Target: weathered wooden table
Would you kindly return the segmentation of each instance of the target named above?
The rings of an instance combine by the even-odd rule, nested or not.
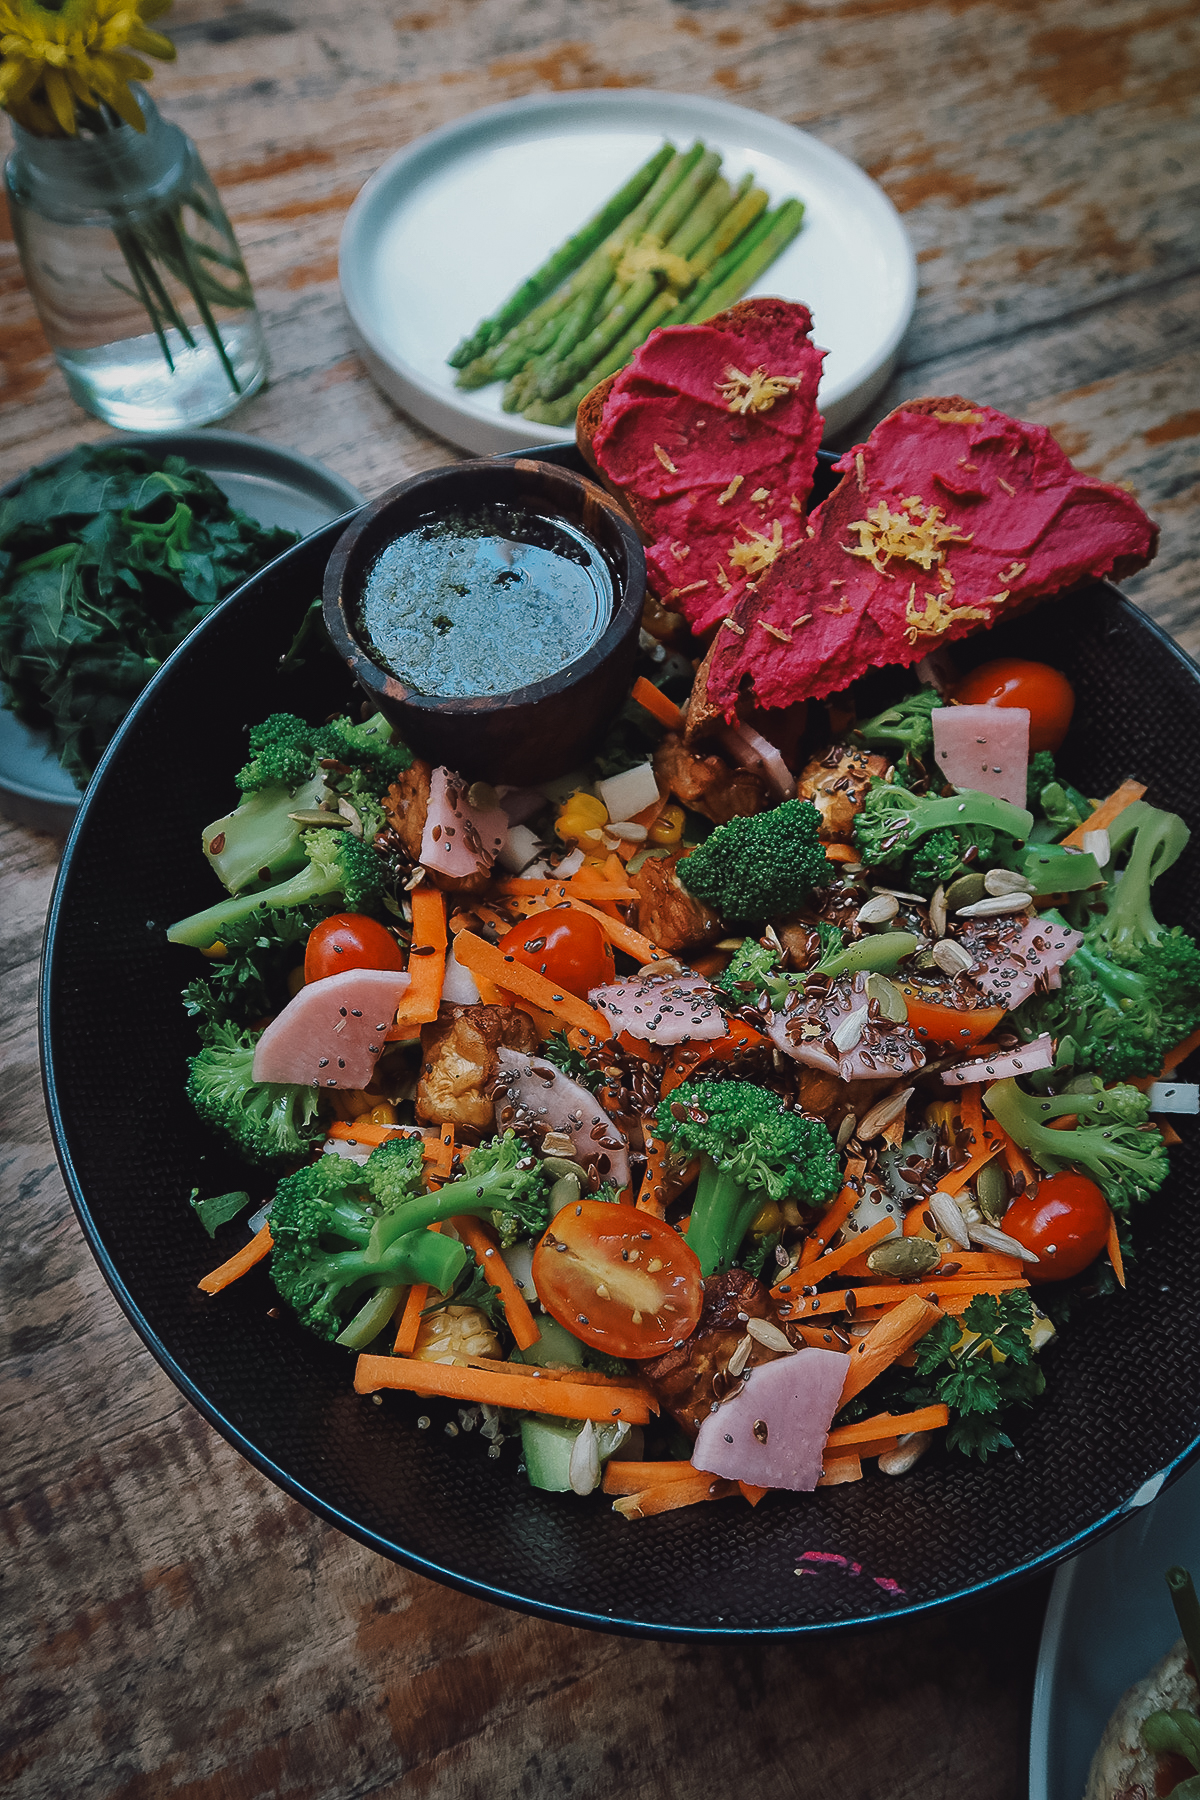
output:
[[[39,1089],[34,1015],[38,944],[58,846],[10,826],[0,831],[2,1051],[3,1561],[0,1779],[14,1795],[138,1799],[387,1794],[669,1796],[1015,1797],[1024,1791],[1028,1710],[1046,1581],[956,1613],[809,1647],[661,1647],[549,1626],[440,1589],[373,1556],[282,1497],[215,1435],[162,1375],[118,1310],[82,1242],[54,1162]],[[1195,179],[1200,160],[1200,17],[1185,0],[650,0],[414,0],[178,0],[171,21],[181,60],[155,76],[155,97],[198,141],[237,226],[268,326],[274,380],[229,423],[323,459],[371,493],[452,454],[377,394],[352,350],[335,278],[342,216],[363,181],[396,146],[475,108],[534,91],[628,85],[708,92],[770,112],[812,131],[868,168],[903,212],[921,263],[921,297],[898,375],[874,416],[907,395],[958,392],[1046,424],[1085,470],[1129,485],[1164,528],[1159,560],[1129,591],[1188,648],[1200,651],[1196,448],[1200,433],[1200,274]],[[0,480],[103,429],[76,411],[45,349],[9,240],[0,250]]]

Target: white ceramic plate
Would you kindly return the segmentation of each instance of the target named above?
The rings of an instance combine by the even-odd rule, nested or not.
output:
[[[179,454],[210,475],[234,505],[267,527],[284,527],[304,537],[362,503],[364,497],[347,481],[312,458],[246,435],[213,429],[122,435],[97,441],[103,445],[123,443],[167,456]],[[74,783],[58,763],[47,732],[31,729],[0,705],[0,814],[32,828],[60,834],[70,830],[81,796]]]
[[[389,160],[364,186],[347,216],[339,249],[342,293],[367,366],[385,392],[422,424],[465,449],[481,454],[518,450],[574,437],[501,410],[501,383],[471,393],[456,389],[446,355],[668,138],[682,148],[698,137],[724,155],[723,173],[733,182],[751,170],[774,204],[793,194],[805,201],[805,221],[799,236],[750,290],[804,302],[813,314],[815,340],[828,351],[819,398],[830,433],[841,429],[869,404],[888,378],[915,303],[916,273],[912,248],[890,200],[855,164],[809,135],[768,116],[708,98],[642,90],[602,91],[535,97],[481,111],[416,141]]]
[[[1198,1464],[1154,1500],[1057,1572],[1044,1625],[1037,1672],[1031,1730],[1030,1800],[1082,1800],[1091,1760],[1107,1722],[1123,1692],[1151,1668],[1179,1635],[1164,1576],[1168,1567],[1183,1563],[1200,1581],[1200,1468]]]

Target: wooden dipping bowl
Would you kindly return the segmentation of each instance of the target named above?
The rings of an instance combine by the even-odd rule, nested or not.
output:
[[[329,637],[365,692],[418,755],[467,776],[524,786],[560,774],[585,761],[624,701],[632,681],[645,591],[645,560],[635,528],[609,495],[595,483],[569,470],[526,458],[466,461],[415,476],[364,507],[339,539],[327,564],[323,595],[324,618]],[[376,661],[358,631],[360,599],[374,562],[389,543],[424,518],[498,502],[568,523],[588,537],[604,558],[613,584],[613,610],[608,626],[594,644],[570,664],[545,679],[504,694],[453,698],[415,691]]]

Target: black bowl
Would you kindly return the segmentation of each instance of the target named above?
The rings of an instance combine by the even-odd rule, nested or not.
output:
[[[475,778],[521,786],[579,767],[594,751],[632,684],[645,592],[645,559],[638,535],[627,516],[596,482],[558,464],[526,457],[473,460],[422,473],[388,491],[356,514],[329,556],[324,583],[324,617],[331,640],[368,696],[418,754]],[[497,502],[577,527],[603,556],[613,583],[613,614],[597,641],[567,666],[533,684],[501,694],[460,698],[423,693],[408,686],[377,661],[358,631],[360,607],[370,572],[381,552],[402,533],[430,517]]]
[[[1084,1306],[1045,1360],[1047,1395],[1014,1431],[1018,1448],[985,1467],[937,1451],[898,1481],[878,1475],[808,1496],[769,1495],[755,1510],[733,1501],[628,1524],[598,1495],[587,1501],[533,1491],[518,1471],[514,1444],[494,1462],[476,1435],[447,1438],[438,1405],[390,1393],[379,1406],[352,1391],[353,1357],[268,1314],[274,1295],[262,1268],[211,1301],[196,1291],[198,1277],[243,1239],[233,1225],[212,1246],[187,1207],[193,1185],[211,1194],[247,1184],[247,1171],[200,1126],[183,1096],[183,1062],[196,1040],[178,1000],[195,958],[166,944],[163,926],[209,897],[199,844],[201,825],[227,807],[248,724],[279,708],[321,717],[354,695],[346,669],[319,649],[284,673],[278,667],[342,527],[333,525],[296,547],[213,611],[139,699],[90,787],[65,854],[49,917],[41,1006],[45,1086],[59,1157],[85,1233],[121,1304],[159,1362],[214,1426],[285,1490],[369,1546],[437,1580],[572,1624],[665,1636],[800,1634],[873,1623],[970,1595],[1055,1561],[1113,1524],[1151,1477],[1178,1471],[1200,1451],[1200,1258],[1197,1254],[1197,1137],[1175,1150],[1169,1185],[1143,1209],[1127,1293]],[[1200,784],[1186,748],[1200,737],[1200,670],[1111,586],[1099,582],[955,649],[964,661],[1015,652],[1043,658],[1066,671],[1079,696],[1065,773],[1097,793],[1138,772],[1157,802],[1200,817]],[[1162,914],[1200,933],[1195,853],[1188,852],[1161,885]],[[435,1416],[434,1430],[414,1429],[421,1411]]]

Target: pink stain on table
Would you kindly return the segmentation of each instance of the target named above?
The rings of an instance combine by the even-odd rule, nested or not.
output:
[[[838,1553],[815,1551],[805,1551],[798,1556],[795,1574],[800,1575],[816,1575],[819,1568],[805,1565],[817,1565],[822,1568],[839,1568],[852,1577],[863,1575],[862,1564]],[[884,1576],[871,1576],[870,1580],[890,1598],[905,1598],[906,1591],[892,1578]]]

